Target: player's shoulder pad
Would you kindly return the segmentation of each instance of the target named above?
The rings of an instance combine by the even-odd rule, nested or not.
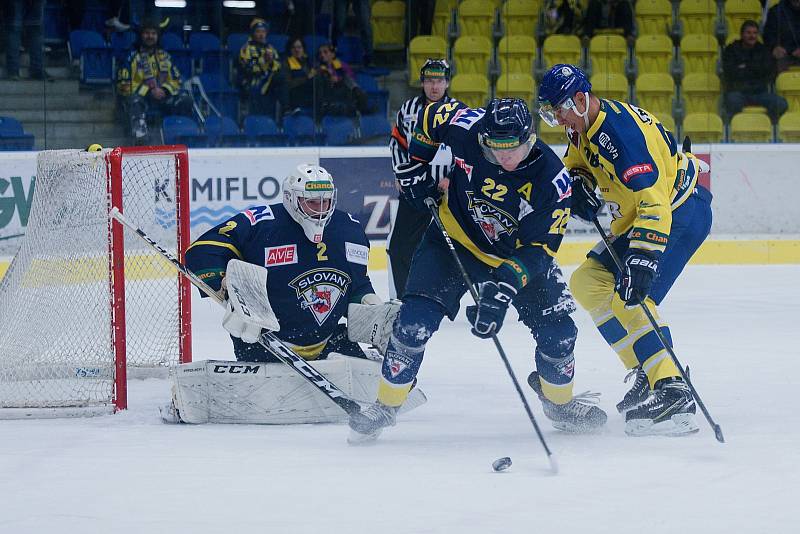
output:
[[[328,236],[328,231],[350,241],[354,240],[360,243],[368,243],[366,235],[360,221],[348,212],[342,210],[336,209],[325,231]]]
[[[464,103],[457,100],[441,101],[428,104],[420,110],[418,120],[418,126],[424,136],[435,141],[439,141],[448,128],[449,125],[459,110],[465,109],[469,109]]]
[[[562,160],[552,149],[549,145],[538,139],[534,145],[533,162],[531,166],[532,174],[530,180],[531,186],[539,192],[533,198],[533,202],[540,202],[546,204],[557,203],[571,196],[571,180]]]
[[[282,222],[288,218],[288,214],[282,204],[273,204],[271,205],[266,205],[252,206],[242,211],[238,215],[243,217],[249,222],[251,226],[255,226],[260,223],[270,221]]]

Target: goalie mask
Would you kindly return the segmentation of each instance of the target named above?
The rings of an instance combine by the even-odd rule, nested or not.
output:
[[[302,228],[306,237],[313,243],[319,243],[322,239],[324,229],[333,215],[336,202],[336,191],[331,175],[321,166],[310,164],[300,164],[285,180],[283,186],[283,203],[288,213]]]

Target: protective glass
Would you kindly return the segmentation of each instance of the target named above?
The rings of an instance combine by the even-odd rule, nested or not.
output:
[[[535,143],[536,139],[536,135],[532,134],[525,142],[520,145],[516,139],[501,140],[493,139],[484,134],[479,134],[479,144],[482,150],[484,157],[491,163],[495,165],[502,165],[497,156],[504,160],[503,156],[518,156],[520,162],[527,158]]]
[[[563,102],[558,107],[548,103],[540,105],[538,112],[543,121],[551,127],[555,127],[559,126],[558,115],[561,111],[566,112],[575,107],[574,101],[570,96]]]

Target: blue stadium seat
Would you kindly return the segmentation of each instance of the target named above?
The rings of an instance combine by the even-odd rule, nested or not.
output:
[[[173,32],[166,32],[161,35],[159,43],[162,48],[168,51],[176,50],[185,48],[183,40],[181,36]]]
[[[34,139],[33,135],[25,133],[20,122],[12,117],[4,117],[0,116],[0,151],[29,150],[33,150]]]
[[[374,109],[374,113],[379,113],[384,115],[388,115],[389,96],[389,92],[380,88],[374,78],[366,73],[360,72],[355,74],[355,80],[359,87],[367,93],[369,102]]]
[[[248,115],[244,121],[244,131],[250,146],[282,146],[286,145],[286,137],[280,132],[276,123],[271,117],[262,115]]]
[[[360,121],[360,128],[362,144],[375,145],[385,145],[391,133],[391,126],[385,114],[375,114],[371,115],[362,115]]]
[[[338,146],[350,144],[355,135],[355,129],[352,120],[347,117],[341,117],[327,116],[322,119],[321,125],[322,127],[322,135],[325,139],[326,146]]]
[[[270,33],[267,37],[267,43],[273,46],[276,50],[281,58],[287,54],[286,46],[289,40],[289,36],[285,34],[274,33]]]
[[[230,55],[228,51],[224,49],[220,40],[215,34],[208,32],[195,32],[190,35],[189,42],[189,49],[191,52],[193,60],[199,63],[199,70],[202,72],[211,72],[216,73],[228,80],[230,75],[229,59]]]
[[[360,37],[349,35],[343,35],[338,38],[336,46],[336,54],[339,59],[349,64],[358,65],[362,64],[364,53],[364,48]]]
[[[75,30],[70,33],[68,45],[69,56],[71,61],[79,60],[82,52],[84,48],[104,48],[106,44],[102,36],[98,32],[87,30]]]
[[[239,53],[241,49],[248,40],[250,36],[246,33],[230,33],[227,38],[227,47],[234,61],[238,58]]]
[[[164,117],[162,127],[163,140],[165,144],[184,144],[189,147],[198,148],[206,147],[208,144],[206,135],[201,133],[197,124],[193,119],[185,116],[172,115]]]
[[[88,30],[76,30],[70,33],[69,45],[69,53],[72,61],[79,60],[80,64],[80,82],[86,84],[109,84],[112,80],[113,60],[112,51],[99,33]]]
[[[60,45],[64,43],[68,40],[68,27],[66,12],[61,3],[53,0],[49,0],[45,6],[44,17],[44,43],[48,45]]]
[[[136,33],[132,31],[127,31],[125,32],[114,32],[111,36],[110,42],[115,60],[120,61],[125,60],[131,51],[134,42],[136,41],[137,37]]]
[[[235,117],[239,117],[239,93],[230,86],[227,79],[214,72],[203,72],[199,77],[204,89],[212,104],[216,107],[218,112],[224,116]]]
[[[314,122],[312,118],[306,115],[292,115],[284,118],[284,131],[288,139],[289,144],[296,146],[312,146],[317,144],[318,137],[316,134]]]
[[[105,30],[105,21],[108,17],[108,7],[105,3],[87,2],[83,7],[83,15],[81,21],[81,29],[101,32]]]
[[[303,41],[306,52],[309,58],[315,59],[317,56],[318,48],[322,45],[328,43],[330,40],[324,35],[318,35],[308,34],[303,37]]]
[[[193,65],[191,53],[185,46],[181,36],[173,32],[165,32],[160,39],[160,46],[170,54],[173,63],[179,71],[184,81],[193,75]]]
[[[205,132],[208,137],[209,146],[226,147],[239,147],[246,146],[247,142],[246,136],[240,133],[239,127],[234,120],[226,116],[221,117],[215,116],[211,116],[206,119],[205,126]]]

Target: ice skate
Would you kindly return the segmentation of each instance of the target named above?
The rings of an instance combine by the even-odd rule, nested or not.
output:
[[[559,405],[546,398],[543,393],[537,372],[532,372],[528,378],[529,385],[537,394],[543,406],[544,412],[555,428],[566,432],[577,433],[586,433],[595,431],[604,425],[607,419],[606,413],[597,406],[599,393],[585,392],[575,396],[568,403]]]
[[[362,444],[375,441],[385,427],[394,426],[396,422],[396,418],[397,408],[385,405],[377,401],[375,403],[350,416],[349,424],[351,431],[348,437],[348,443],[353,444]]]
[[[164,405],[159,407],[159,410],[162,422],[166,424],[175,424],[182,423],[179,412],[176,407],[172,399],[170,402]]]
[[[654,393],[642,404],[626,413],[626,434],[633,436],[659,435],[674,436],[679,436],[697,432],[699,428],[695,420],[696,405],[688,386],[681,378],[666,378],[659,381],[656,385]]]
[[[650,393],[649,381],[645,372],[640,366],[631,370],[625,378],[625,382],[628,382],[631,377],[634,377],[634,382],[630,390],[626,393],[624,397],[616,406],[618,412],[623,413],[638,406],[647,400]]]

